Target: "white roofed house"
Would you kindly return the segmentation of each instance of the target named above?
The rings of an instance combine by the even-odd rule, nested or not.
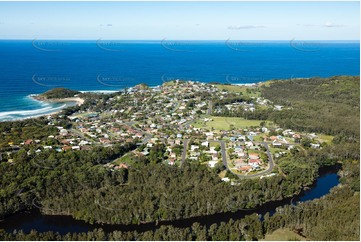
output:
[[[282,145],[282,143],[276,140],[272,142],[272,146],[275,147],[281,147]]]
[[[141,153],[146,156],[149,155],[149,151],[148,148],[144,148],[144,149]]]
[[[280,111],[284,108],[282,107],[284,106],[276,105],[274,107],[275,110]]]
[[[245,144],[247,147],[252,147],[253,146],[253,142],[249,141],[246,141]]]
[[[212,168],[216,167],[215,166],[218,162],[218,160],[212,160],[208,162],[208,166]]]
[[[237,140],[242,141],[246,141],[246,136],[242,135],[239,135],[237,139]]]
[[[262,127],[261,130],[263,133],[267,133],[268,132],[268,128],[264,127]]]
[[[209,146],[209,142],[207,141],[205,141],[201,143],[201,146],[208,147]]]
[[[208,141],[209,140],[213,140],[214,138],[214,133],[212,132],[205,132],[207,133],[203,133],[206,135]]]
[[[238,153],[238,152],[242,152],[243,150],[244,149],[240,146],[236,146],[234,149],[234,151]]]
[[[320,144],[316,143],[311,143],[310,146],[311,144],[311,148],[318,149],[320,149],[321,145],[320,147]]]
[[[218,161],[218,154],[216,153],[212,153],[212,160],[214,161]]]
[[[249,136],[256,136],[258,134],[256,132],[250,131],[248,133]]]
[[[79,146],[82,146],[90,144],[90,142],[83,140],[82,139],[79,143]]]
[[[221,180],[225,182],[229,182],[230,180],[230,178],[226,177],[222,178]]]
[[[65,129],[61,129],[59,132],[60,135],[63,136],[67,136],[68,135],[68,131]]]

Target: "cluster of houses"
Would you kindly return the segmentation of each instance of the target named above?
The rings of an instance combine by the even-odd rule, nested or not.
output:
[[[236,102],[222,106],[218,106],[214,111],[214,113],[222,113],[225,109],[229,111],[229,112],[236,111],[240,110],[241,109],[244,111],[254,112],[257,108],[271,107],[275,110],[282,110],[283,106],[276,105],[272,105],[272,103],[270,100],[262,98],[263,97],[253,97],[252,96],[251,101],[245,102],[247,101],[237,102]],[[224,96],[227,92],[223,92]]]
[[[250,111],[252,112],[256,110],[255,104],[253,102],[249,103],[242,101],[244,102],[235,102],[231,104],[228,104],[224,105],[224,109],[225,108],[229,111],[235,111],[241,108],[245,111]],[[215,111],[215,113],[221,113],[222,111],[222,107],[218,107]]]
[[[255,137],[264,134],[263,141],[271,142],[272,147],[293,149],[294,144],[301,143],[302,137],[308,137],[313,140],[318,136],[314,134],[300,134],[289,130],[276,129],[277,135],[268,136],[269,131],[266,127],[249,130],[213,130],[193,127],[192,123],[196,120],[211,121],[211,118],[202,115],[218,111],[211,107],[210,100],[227,98],[230,93],[226,91],[220,91],[216,86],[198,82],[177,80],[152,88],[142,88],[138,86],[129,89],[107,99],[105,104],[100,109],[96,104],[85,111],[79,111],[67,117],[73,128],[69,129],[56,125],[58,115],[47,116],[49,124],[57,128],[57,133],[41,140],[35,139],[24,140],[18,147],[37,147],[35,149],[31,148],[31,152],[39,153],[48,149],[53,149],[59,152],[74,150],[90,150],[94,145],[109,146],[119,143],[138,141],[140,145],[145,145],[144,149],[139,151],[139,155],[147,156],[154,145],[159,142],[165,144],[166,148],[165,157],[168,157],[166,161],[169,165],[174,165],[182,159],[182,152],[183,140],[196,138],[200,143],[190,145],[187,150],[187,159],[194,160],[206,160],[209,167],[213,167],[221,160],[221,153],[215,144],[217,140],[229,140],[227,149],[233,148],[232,157],[236,157],[233,162],[238,171],[245,172],[261,169],[267,162],[263,160],[257,155],[260,148],[259,142],[254,141]],[[246,111],[255,111],[260,105],[269,106],[273,104],[268,100],[259,97],[253,99],[249,102],[236,102],[222,107],[231,110],[242,108]],[[317,149],[322,147],[318,142],[311,142],[311,147]],[[282,110],[282,106],[273,106],[276,110]],[[8,144],[15,147],[14,143]],[[116,170],[115,166],[110,168]]]
[[[166,84],[153,88],[146,88],[142,89],[132,88],[116,97],[109,99],[108,103],[112,110],[105,110],[122,120],[135,121],[140,121],[143,125],[142,129],[146,129],[148,128],[155,133],[159,130],[170,128],[176,128],[184,124],[188,121],[192,121],[201,114],[206,113],[208,105],[208,103],[200,97],[200,93],[214,93],[215,96],[218,89],[210,85],[204,83],[192,82],[185,82],[176,81]],[[122,99],[122,104],[117,110],[117,102]]]
[[[176,139],[168,139],[166,142],[166,153],[165,155],[169,158],[165,161],[170,165],[175,165],[177,161],[180,162],[181,160],[183,149],[183,141],[181,140],[181,136],[177,136],[179,137]]]
[[[103,166],[111,170],[112,171],[118,170],[121,169],[127,169],[130,167],[127,164],[121,163],[118,165],[117,165],[110,163],[106,163],[108,164],[104,164]]]
[[[216,164],[220,161],[221,155],[219,145],[218,147],[214,144],[218,142],[212,142],[212,143],[206,140],[201,142],[200,141],[200,145],[196,145],[194,144],[190,145],[189,154],[188,159],[195,161],[200,161],[207,162],[208,166],[212,168],[214,168]]]
[[[90,138],[96,143],[101,144],[105,146],[117,143],[124,142],[131,142],[136,139],[142,139],[144,136],[142,132],[136,129],[129,125],[124,124],[121,120],[117,119],[110,121],[101,120],[100,118],[84,119],[78,116],[74,119],[76,123],[75,129],[81,133],[85,136]]]
[[[19,144],[28,149],[28,154],[31,154],[33,152],[40,153],[44,150],[48,150],[53,149],[59,152],[71,150],[87,150],[91,149],[92,143],[82,138],[75,134],[60,126],[57,126],[58,134],[56,135],[50,135],[42,140],[36,139],[29,139]],[[31,148],[36,147],[36,150]],[[45,145],[46,142],[49,145]]]
[[[267,163],[261,159],[259,153],[262,152],[260,145],[252,141],[245,141],[245,136],[240,135],[238,139],[234,141],[229,142],[228,147],[228,154],[231,159],[231,163],[237,171],[244,173],[248,172],[262,169],[266,167]]]

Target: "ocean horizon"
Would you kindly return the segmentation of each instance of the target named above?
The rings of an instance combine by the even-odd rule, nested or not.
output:
[[[29,96],[39,94],[56,87],[63,87],[80,91],[94,91],[111,92],[134,86],[140,83],[145,83],[151,86],[156,86],[168,81],[177,79],[204,82],[215,82],[231,84],[242,84],[257,83],[275,79],[282,79],[320,77],[327,77],[341,75],[360,76],[359,41],[321,41],[311,40],[269,41],[235,40],[230,39],[221,41],[167,40],[168,39],[143,41],[135,40],[41,40],[0,40],[0,66],[1,70],[0,89],[0,121],[14,120],[47,114],[64,108],[64,103],[47,103],[34,100]]]

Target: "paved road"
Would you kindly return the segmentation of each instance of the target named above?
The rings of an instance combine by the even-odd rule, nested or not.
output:
[[[182,156],[181,163],[182,167],[185,162],[187,150],[189,140],[183,140],[183,151]]]
[[[72,132],[79,136],[87,141],[93,143],[91,144],[101,145],[100,142],[94,140],[86,136],[81,132],[73,128],[72,129],[71,127],[70,132]]]
[[[219,141],[221,146],[222,160],[223,165],[225,166],[228,171],[229,169],[227,159],[226,150],[225,141]]]
[[[266,153],[268,156],[268,161],[269,165],[267,170],[260,172],[256,174],[246,175],[242,175],[234,172],[229,168],[228,163],[226,151],[226,145],[225,141],[221,140],[207,140],[210,142],[219,142],[221,147],[222,158],[222,162],[223,164],[226,168],[228,170],[239,177],[240,178],[252,178],[261,176],[269,173],[273,171],[274,167],[274,161],[271,153],[269,149],[268,144],[270,142],[261,142],[261,143],[266,149]],[[183,165],[185,161],[188,144],[189,140],[183,140],[184,143],[183,148],[182,161],[182,165]]]
[[[265,147],[266,148],[266,152],[268,156],[268,161],[269,165],[267,170],[260,172],[256,174],[247,175],[243,175],[236,173],[231,170],[230,169],[228,165],[228,161],[226,152],[226,148],[225,141],[222,140],[218,141],[214,140],[210,142],[219,142],[221,146],[222,157],[222,161],[227,170],[228,170],[239,177],[240,178],[251,178],[258,177],[262,175],[264,175],[273,171],[274,167],[274,161],[271,153],[268,146],[268,142],[261,142]]]
[[[170,114],[174,113],[180,106],[181,102],[180,104],[180,101],[178,101],[175,108],[174,109],[170,111]]]
[[[148,142],[152,137],[152,135],[143,131],[144,130],[139,129],[135,127],[134,126],[135,122],[133,121],[129,122],[125,122],[124,124],[129,126],[136,130],[137,131],[141,134],[145,136],[145,137],[141,143],[142,145],[148,143]]]
[[[211,100],[209,102],[208,111],[207,109],[207,114],[210,115],[212,114],[212,108],[213,104]]]

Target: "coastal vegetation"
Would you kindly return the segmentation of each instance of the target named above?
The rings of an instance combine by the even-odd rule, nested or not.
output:
[[[248,215],[243,218],[235,220],[231,219],[227,222],[216,223],[209,225],[202,225],[196,222],[189,227],[178,227],[171,225],[163,225],[156,229],[142,232],[132,231],[127,232],[119,231],[106,232],[102,229],[97,229],[84,233],[70,233],[63,235],[53,232],[48,232],[40,233],[34,230],[29,233],[25,233],[21,231],[14,233],[8,233],[0,229],[0,238],[3,240],[123,240],[202,240],[220,240],[224,241],[231,240],[329,240],[340,240],[359,241],[359,193],[359,189],[351,184],[359,182],[358,177],[359,165],[354,163],[348,163],[340,173],[341,179],[341,185],[333,189],[331,193],[319,199],[296,205],[287,205],[279,208],[277,212],[271,216],[267,213],[262,221],[257,214]]]
[[[336,76],[329,78],[319,78],[297,79],[286,81],[273,81],[269,86],[262,88],[262,95],[266,98],[276,103],[285,107],[283,110],[270,114],[269,119],[284,127],[303,131],[323,133],[338,136],[335,138],[351,143],[358,143],[360,130],[359,122],[360,118],[359,115],[360,105],[359,101],[360,91],[360,81],[359,77],[353,76]]]
[[[289,177],[277,176],[262,180],[239,180],[239,186],[233,186],[221,182],[216,172],[210,173],[207,167],[197,164],[187,164],[180,168],[173,167],[160,163],[138,163],[136,167],[110,172],[101,165],[120,157],[128,150],[134,148],[131,144],[124,147],[100,148],[89,151],[67,152],[68,153],[45,152],[35,157],[19,151],[14,159],[13,164],[5,163],[0,163],[0,169],[3,175],[1,179],[1,205],[0,210],[2,217],[23,209],[34,207],[32,201],[36,200],[36,204],[46,214],[66,214],[91,223],[126,224],[150,222],[158,220],[172,220],[238,210],[240,208],[253,208],[268,201],[279,200],[299,193],[303,187],[312,183],[316,175],[317,170],[313,160],[306,161],[302,167],[283,166]],[[20,172],[21,176],[15,175]]]
[[[51,99],[58,99],[74,97],[74,95],[80,94],[81,92],[64,88],[54,88],[44,93],[39,96],[40,98]]]

